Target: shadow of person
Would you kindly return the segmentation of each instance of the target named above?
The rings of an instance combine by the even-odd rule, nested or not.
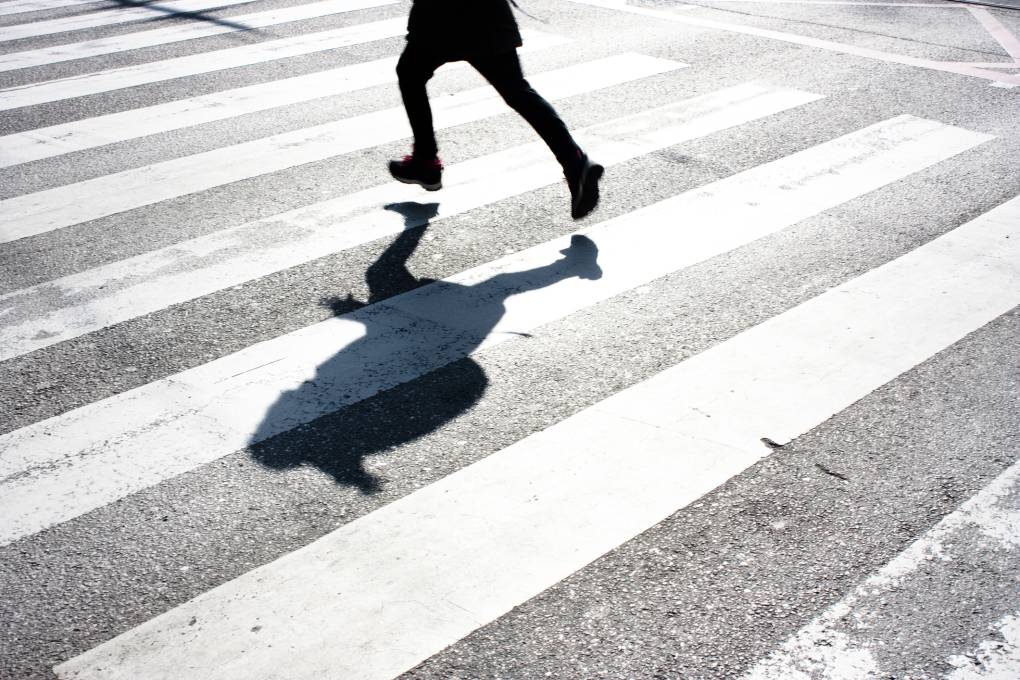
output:
[[[325,299],[324,304],[364,326],[364,333],[318,367],[313,378],[282,394],[266,413],[251,441],[250,455],[261,464],[277,470],[312,465],[333,478],[337,484],[355,487],[367,495],[378,491],[382,482],[363,467],[365,458],[426,436],[471,408],[483,396],[489,381],[483,370],[469,355],[488,337],[505,313],[507,297],[548,286],[571,276],[594,280],[601,276],[595,243],[585,236],[575,235],[556,261],[523,271],[504,272],[470,285],[415,277],[406,267],[437,210],[437,204],[402,203],[386,207],[404,215],[407,227],[366,271],[370,304],[361,309],[353,297]],[[338,395],[365,395],[346,406],[334,407]]]

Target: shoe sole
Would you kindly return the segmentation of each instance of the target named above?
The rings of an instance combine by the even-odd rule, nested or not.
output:
[[[429,184],[419,180],[408,179],[397,177],[393,178],[402,183],[419,185],[428,191],[436,191],[442,188],[442,183]]]
[[[598,204],[599,196],[598,184],[604,173],[604,167],[599,164],[592,164],[585,168],[582,174],[578,196],[572,207],[572,219],[582,219],[592,212]]]

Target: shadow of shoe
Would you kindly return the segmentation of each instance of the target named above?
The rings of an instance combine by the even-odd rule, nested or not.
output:
[[[596,280],[602,277],[602,269],[597,263],[598,247],[589,237],[575,233],[571,238],[570,247],[560,251],[572,273],[582,279],[591,280]]]
[[[405,218],[405,225],[410,228],[411,227],[423,226],[438,214],[439,203],[433,202],[427,203],[423,203],[412,201],[405,201],[403,202],[392,203],[382,206],[386,210],[395,212],[401,215]]]

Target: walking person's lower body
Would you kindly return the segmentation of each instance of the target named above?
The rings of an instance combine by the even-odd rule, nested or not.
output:
[[[464,60],[471,64],[497,91],[508,105],[524,118],[541,137],[561,165],[571,193],[571,213],[576,220],[589,214],[598,202],[598,183],[604,170],[601,165],[592,162],[574,140],[565,124],[550,104],[525,80],[515,48],[497,53],[460,56],[443,54],[428,47],[409,42],[397,64],[398,82],[414,138],[413,153],[402,160],[390,162],[390,173],[400,181],[418,184],[429,190],[441,189],[442,165],[438,158],[438,150],[426,85],[438,67],[450,61]]]

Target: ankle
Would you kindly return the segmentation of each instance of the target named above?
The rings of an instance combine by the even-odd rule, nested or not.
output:
[[[424,164],[435,163],[440,163],[438,155],[438,150],[434,149],[426,151],[419,151],[416,144],[412,144],[412,151],[410,156],[415,162]]]

